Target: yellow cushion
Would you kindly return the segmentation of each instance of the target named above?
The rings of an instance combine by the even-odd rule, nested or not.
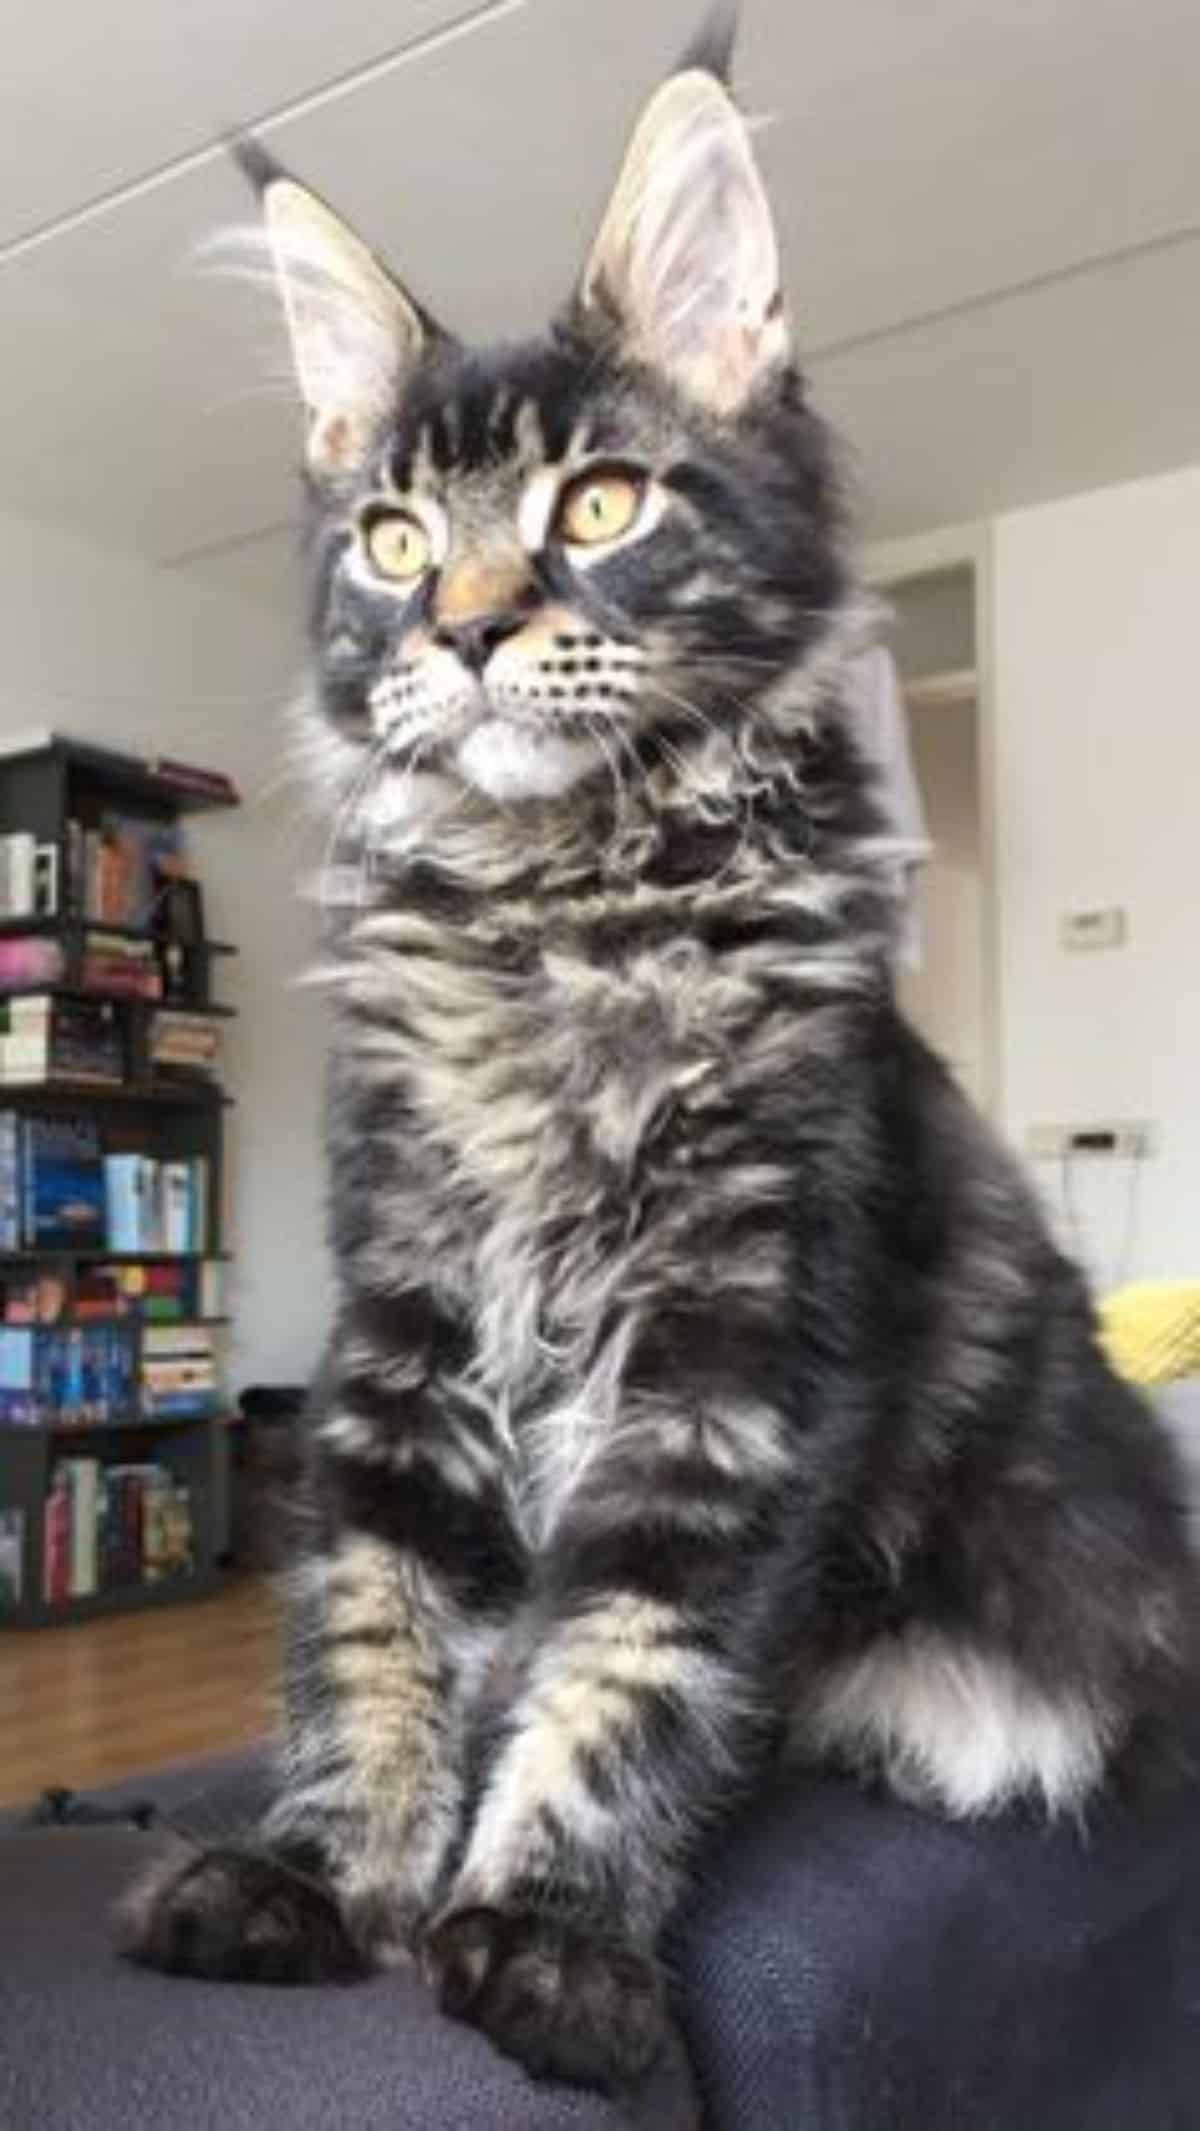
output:
[[[1098,1306],[1102,1343],[1114,1368],[1136,1385],[1153,1386],[1200,1373],[1200,1282],[1135,1282],[1115,1292]]]

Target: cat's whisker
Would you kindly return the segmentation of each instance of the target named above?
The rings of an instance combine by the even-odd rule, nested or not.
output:
[[[668,702],[686,718],[696,725],[709,737],[723,738],[722,729],[711,716],[692,701],[651,675],[644,683],[651,691]]]
[[[612,721],[606,721],[604,712],[584,713],[584,722],[589,733],[598,747],[605,761],[613,787],[616,825],[620,826],[626,816],[628,805],[628,794],[620,773],[619,759],[608,744],[608,733],[616,733],[618,729]]]
[[[722,881],[740,866],[749,847],[753,824],[754,793],[741,777],[727,775],[722,782],[719,800],[716,804],[716,818],[728,818],[731,800],[738,825],[738,840],[716,877]],[[681,713],[688,716],[702,728],[708,739],[736,752],[736,742],[688,699],[659,683],[652,683],[654,691]],[[713,802],[697,784],[698,765],[680,757],[662,733],[652,733],[651,738],[663,751],[675,753],[680,763],[679,774],[691,782],[700,810],[712,818]]]
[[[331,824],[318,871],[319,891],[322,901],[326,900],[328,884],[338,864],[343,841],[349,838],[367,796],[375,786],[386,762],[388,743],[385,735],[375,739],[367,750],[362,763],[342,797]],[[362,884],[364,851],[360,842],[356,860],[356,884]]]

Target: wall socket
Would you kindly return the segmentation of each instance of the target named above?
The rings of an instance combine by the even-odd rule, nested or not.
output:
[[[1059,941],[1064,950],[1077,952],[1119,948],[1125,946],[1128,935],[1127,914],[1122,906],[1110,906],[1066,912],[1059,919]]]
[[[1027,1129],[1024,1141],[1028,1155],[1037,1161],[1062,1160],[1069,1156],[1088,1158],[1144,1159],[1156,1153],[1158,1147],[1155,1127],[1149,1121],[1101,1119],[1072,1124],[1032,1124]]]

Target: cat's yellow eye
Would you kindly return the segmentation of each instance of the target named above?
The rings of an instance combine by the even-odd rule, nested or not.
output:
[[[426,572],[430,565],[432,550],[429,534],[417,520],[403,513],[390,513],[376,518],[365,528],[364,543],[371,564],[380,576],[396,582],[413,581]]]
[[[645,483],[634,474],[619,470],[606,470],[581,475],[566,486],[559,500],[556,523],[559,536],[568,543],[579,546],[593,546],[612,542],[630,529],[641,511]]]

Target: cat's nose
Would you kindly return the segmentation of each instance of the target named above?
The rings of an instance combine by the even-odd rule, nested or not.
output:
[[[522,627],[527,618],[525,614],[508,610],[468,617],[461,620],[443,621],[434,630],[435,641],[444,648],[452,649],[472,673],[481,675],[493,653],[510,636]]]

